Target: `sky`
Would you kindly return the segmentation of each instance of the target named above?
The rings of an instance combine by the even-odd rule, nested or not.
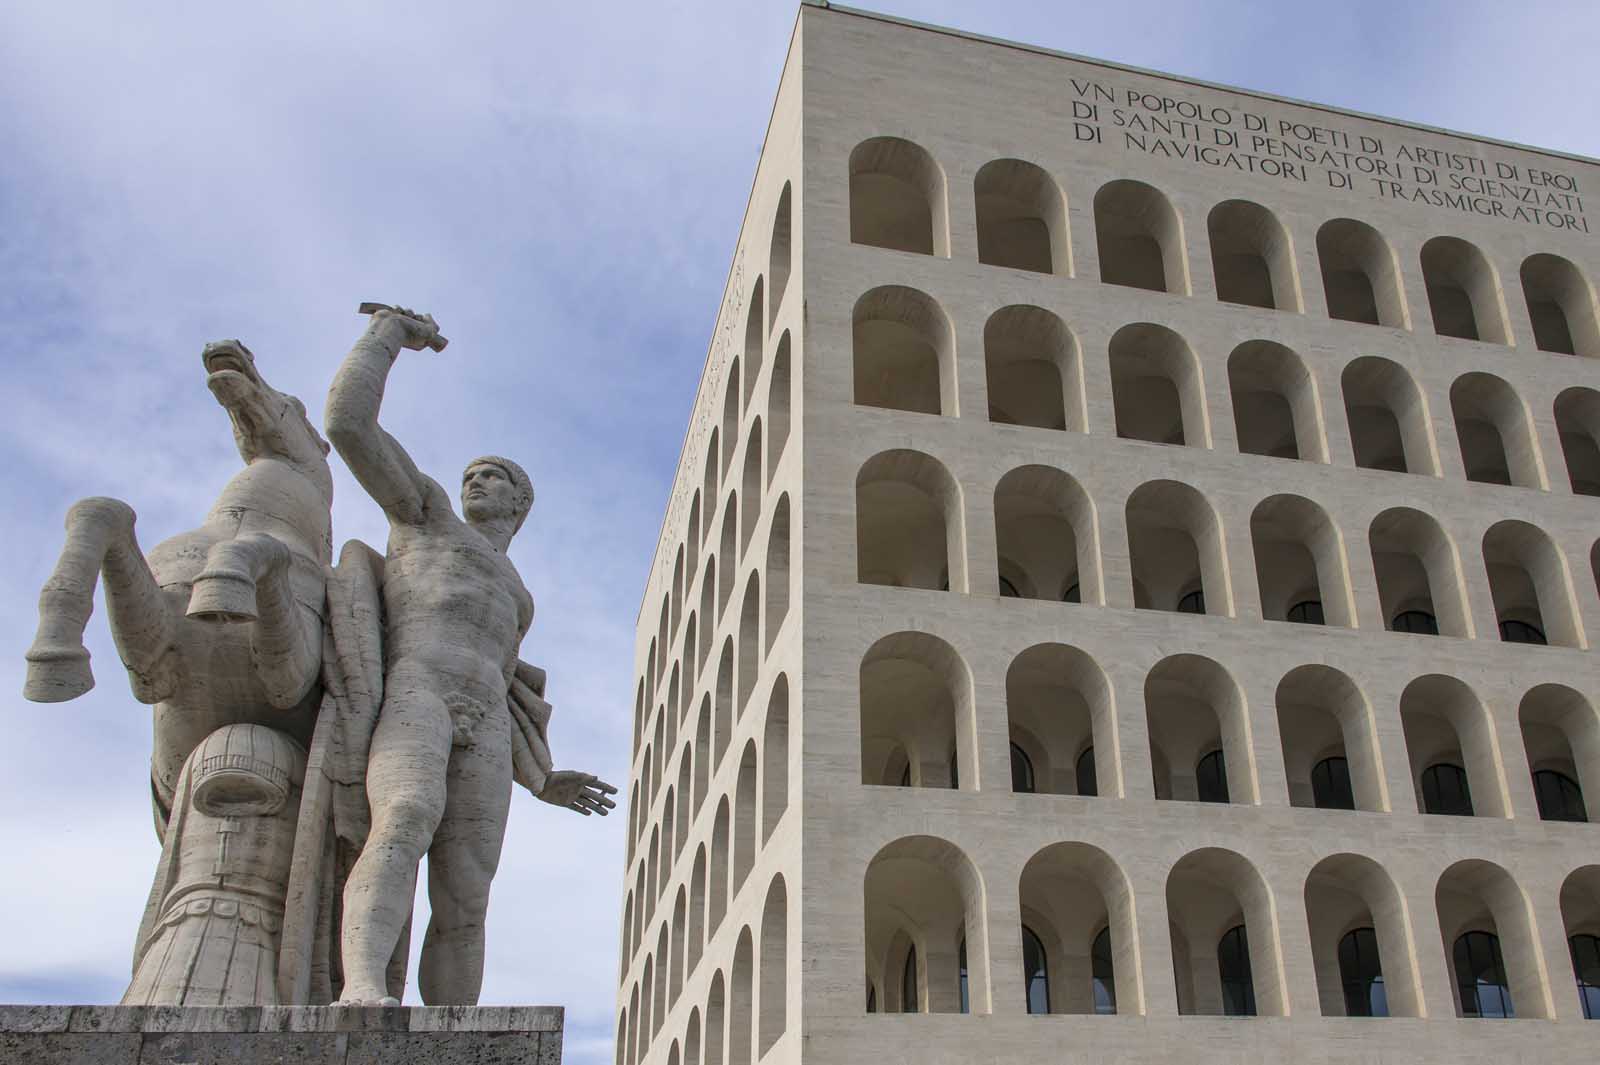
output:
[[[538,604],[522,656],[548,668],[557,765],[594,771],[626,790],[634,623],[797,8],[790,0],[635,4],[122,3],[0,4],[0,364],[7,410],[0,422],[0,684],[5,742],[0,743],[0,1002],[115,1002],[128,979],[131,944],[158,851],[148,810],[149,709],[132,700],[100,610],[87,633],[99,686],[75,702],[41,706],[21,700],[23,652],[33,636],[37,592],[60,550],[62,515],[77,497],[112,494],[133,505],[144,546],[196,526],[238,463],[226,417],[205,389],[198,354],[210,339],[240,337],[274,387],[301,396],[318,424],[331,374],[365,325],[355,306],[368,299],[431,311],[452,343],[443,354],[404,352],[392,374],[381,419],[422,468],[448,485],[473,455],[506,453],[530,470],[539,500],[510,553]],[[1355,0],[1320,7],[1272,2],[1074,4],[1059,0],[885,1],[879,11],[1175,73],[1592,156],[1600,155],[1600,4]],[[586,819],[517,794],[491,908],[484,1003],[565,1004],[567,1060],[580,1065],[610,1061],[626,818]],[[383,515],[336,462],[335,539],[385,543]]]

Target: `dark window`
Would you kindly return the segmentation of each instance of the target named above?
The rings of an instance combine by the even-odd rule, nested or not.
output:
[[[1025,793],[1033,793],[1037,790],[1033,765],[1027,755],[1019,745],[1011,743],[1010,748],[1012,783],[1014,792]]]
[[[1093,986],[1094,1010],[1095,1014],[1113,1014],[1117,1013],[1114,973],[1114,965],[1110,933],[1108,927],[1101,930],[1094,940],[1091,949],[1091,966]]]
[[[1001,597],[1018,598],[1023,598],[1013,583],[1004,576],[999,576],[999,588]]]
[[[970,1012],[969,991],[969,976],[966,939],[964,935],[959,944],[958,961],[958,988],[960,1012],[965,1014]]]
[[[1541,819],[1551,821],[1586,822],[1588,819],[1580,785],[1565,774],[1552,770],[1539,770],[1532,774],[1537,801]]]
[[[1322,603],[1318,600],[1306,600],[1294,604],[1287,613],[1286,618],[1290,622],[1321,625],[1326,623]]]
[[[1497,935],[1484,931],[1470,931],[1457,938],[1453,950],[1453,959],[1463,1017],[1483,1017],[1504,1018],[1515,1017],[1504,964]]]
[[[1240,924],[1226,932],[1219,942],[1217,954],[1224,1016],[1255,1016],[1256,1010],[1246,928]]]
[[[1579,934],[1569,937],[1569,947],[1584,1017],[1590,1020],[1600,1020],[1600,937],[1592,934]]]
[[[1026,992],[1026,1009],[1029,1014],[1050,1014],[1050,1001],[1047,957],[1043,944],[1033,931],[1024,925],[1022,931],[1024,977]]]
[[[1356,810],[1347,761],[1343,756],[1332,756],[1317,763],[1312,769],[1311,780],[1315,807],[1325,809]]]
[[[1221,749],[1212,751],[1201,758],[1196,767],[1196,781],[1199,802],[1228,803],[1230,800],[1227,781],[1224,755]]]
[[[1097,786],[1096,767],[1093,745],[1091,745],[1078,757],[1075,768],[1077,794],[1081,796],[1098,796]]]
[[[1427,767],[1421,777],[1424,809],[1425,813],[1464,816],[1470,816],[1474,814],[1466,772],[1462,767],[1447,763],[1442,763]]]
[[[1389,1013],[1375,930],[1369,926],[1352,930],[1341,939],[1338,948],[1338,960],[1347,1017],[1388,1017]]]
[[[1420,610],[1407,610],[1399,613],[1393,618],[1391,626],[1392,631],[1405,633],[1439,635],[1436,617],[1431,613]]]
[[[1062,602],[1075,603],[1080,603],[1081,599],[1080,586],[1078,582],[1074,582],[1067,588],[1062,597]]]
[[[1541,645],[1548,644],[1545,634],[1539,627],[1527,622],[1513,619],[1501,620],[1498,626],[1501,638],[1505,642]]]
[[[866,1013],[877,1013],[876,990],[870,983],[867,990],[866,1007]]]
[[[952,750],[949,760],[949,765],[950,787],[953,789],[959,789],[960,785],[959,778],[959,754],[958,750]]]
[[[1176,612],[1192,614],[1206,614],[1205,601],[1203,589],[1197,589],[1186,594],[1180,598],[1176,606]]]
[[[902,974],[902,1013],[920,1013],[916,948],[912,946],[908,950]]]

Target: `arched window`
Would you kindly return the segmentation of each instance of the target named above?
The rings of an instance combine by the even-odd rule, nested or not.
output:
[[[1091,744],[1080,754],[1075,765],[1076,793],[1081,796],[1098,796],[1095,755],[1094,748]]]
[[[962,1014],[970,1013],[969,974],[966,937],[964,935],[959,944],[958,957],[958,976],[959,1010]]]
[[[959,750],[953,749],[950,754],[949,763],[949,768],[950,788],[958,790],[960,786],[959,779]]]
[[[1514,619],[1506,619],[1499,622],[1498,628],[1502,641],[1507,642],[1540,645],[1546,645],[1548,641],[1543,630],[1530,622]]]
[[[1486,931],[1469,931],[1457,938],[1453,947],[1453,962],[1463,1017],[1511,1018],[1515,1016],[1505,968],[1498,937]]]
[[[1199,801],[1225,804],[1230,802],[1223,749],[1218,748],[1201,757],[1196,767],[1197,796]]]
[[[1569,937],[1569,947],[1584,1017],[1589,1020],[1600,1020],[1600,937],[1593,934],[1579,934]]]
[[[1322,601],[1313,599],[1297,602],[1286,612],[1286,620],[1290,622],[1321,625],[1325,623],[1325,619]]]
[[[1531,774],[1541,819],[1551,821],[1586,822],[1588,818],[1580,786],[1570,777],[1556,770],[1542,769]]]
[[[1091,949],[1091,972],[1095,1014],[1109,1015],[1117,1012],[1113,956],[1109,925],[1095,937]]]
[[[1022,927],[1023,959],[1027,1013],[1031,1015],[1047,1015],[1051,1013],[1047,956],[1042,942],[1034,932],[1025,925]],[[963,983],[963,1011],[965,1013],[966,989]]]
[[[1356,808],[1347,759],[1341,756],[1334,756],[1323,759],[1314,766],[1311,773],[1311,779],[1315,808],[1353,810]]]
[[[920,1008],[918,988],[917,955],[914,944],[908,950],[902,974],[902,986],[901,990],[902,1002],[902,1013],[920,1013]]]
[[[1011,768],[1013,791],[1020,793],[1033,793],[1037,791],[1034,768],[1027,754],[1020,746],[1013,742],[1010,747]]]
[[[1179,599],[1175,608],[1178,613],[1206,614],[1204,593],[1203,589],[1197,589],[1184,595]]]
[[[1473,807],[1466,772],[1463,767],[1448,763],[1441,763],[1426,767],[1421,776],[1424,809],[1425,813],[1462,816],[1473,816]]]
[[[1338,961],[1347,1017],[1388,1017],[1389,1012],[1375,929],[1371,927],[1361,927],[1351,931],[1342,938],[1338,947]]]
[[[1434,614],[1426,611],[1412,609],[1399,612],[1392,620],[1391,627],[1392,631],[1405,633],[1435,635],[1439,634],[1437,620]]]
[[[1242,924],[1232,928],[1222,936],[1217,949],[1218,965],[1223,1004],[1224,1016],[1256,1016],[1256,1008],[1246,928]]]

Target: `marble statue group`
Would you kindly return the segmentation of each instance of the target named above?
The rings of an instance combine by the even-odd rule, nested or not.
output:
[[[371,322],[337,371],[327,399],[325,442],[297,398],[272,389],[239,341],[210,343],[201,354],[207,386],[230,417],[243,468],[228,482],[200,526],[141,551],[132,508],[115,498],[87,498],[69,509],[63,554],[40,594],[38,635],[27,653],[26,698],[43,703],[73,699],[94,685],[83,640],[97,582],[135,698],[154,707],[152,797],[161,853],[137,938],[126,1005],[396,1004],[403,993],[419,862],[427,855],[429,909],[417,981],[427,1004],[476,1004],[480,992],[489,888],[499,861],[514,782],[548,802],[588,815],[608,813],[616,789],[591,774],[553,769],[544,672],[517,657],[533,617],[533,601],[505,552],[534,503],[532,482],[519,464],[497,455],[475,459],[462,474],[459,518],[448,495],[377,422],[388,374],[402,351],[446,346],[431,315],[364,303]],[[333,559],[329,451],[334,449],[390,520],[387,552],[350,540]]]

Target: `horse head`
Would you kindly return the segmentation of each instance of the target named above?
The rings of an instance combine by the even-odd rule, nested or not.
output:
[[[312,424],[300,399],[274,390],[258,372],[252,353],[239,340],[220,340],[207,344],[202,353],[207,386],[230,416],[238,452],[247,466],[265,458],[287,463],[313,482],[329,501],[332,497],[332,477],[326,458],[331,448]]]

